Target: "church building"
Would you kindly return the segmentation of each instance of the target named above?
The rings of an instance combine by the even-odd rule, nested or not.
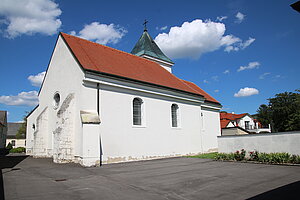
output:
[[[145,28],[145,30],[130,54],[125,52],[63,33],[59,33],[39,94],[39,104],[27,117],[26,153],[35,157],[52,157],[54,162],[60,163],[69,162],[76,162],[88,167],[101,164],[170,157],[188,155],[216,151],[218,146],[216,137],[221,135],[220,130],[220,114],[221,104],[195,84],[177,77],[172,72],[173,61],[160,50]]]

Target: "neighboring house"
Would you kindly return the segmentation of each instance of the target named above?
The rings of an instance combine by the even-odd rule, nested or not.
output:
[[[44,80],[39,93],[39,104],[27,117],[27,138],[26,146],[27,154],[37,157],[53,157],[54,162],[77,162],[85,166],[90,166],[105,163],[111,163],[176,156],[201,153],[217,150],[217,136],[221,135],[219,112],[221,104],[216,100],[192,82],[179,79],[172,72],[173,63],[157,46],[146,30],[145,30],[134,48],[131,54],[63,33],[59,34]]]
[[[14,148],[21,147],[25,147],[26,145],[26,140],[25,136],[22,136],[19,138],[16,137],[17,134],[19,129],[22,125],[22,123],[16,123],[8,122],[7,125],[8,129],[7,134],[6,144],[11,143],[13,147]]]
[[[6,143],[7,131],[7,111],[0,111],[0,151],[6,147]]]
[[[263,127],[260,122],[259,122],[250,115],[247,113],[240,114],[228,113],[220,113],[220,122],[222,130],[222,135],[237,135],[242,134],[261,133],[265,133],[269,132],[270,134],[271,130],[270,125],[267,126],[269,127]]]

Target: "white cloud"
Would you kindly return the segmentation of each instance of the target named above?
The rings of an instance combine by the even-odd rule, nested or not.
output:
[[[38,104],[38,92],[36,91],[31,91],[27,92],[22,92],[20,93],[16,96],[0,96],[0,103],[8,105],[21,106],[21,105],[28,106],[34,106]]]
[[[260,75],[259,78],[259,79],[263,79],[267,76],[271,74],[270,72],[266,72],[266,73]]]
[[[238,12],[235,17],[236,17],[236,21],[234,22],[239,23],[240,23],[244,20],[246,15],[245,15],[240,12]]]
[[[235,51],[248,47],[252,42],[248,44],[250,42],[244,42],[239,38],[235,36],[231,35],[224,35],[226,29],[225,24],[218,22],[213,22],[209,20],[204,21],[197,19],[191,22],[185,22],[179,27],[171,27],[169,33],[162,33],[156,36],[155,41],[166,55],[170,56],[172,58],[182,58],[187,57],[197,59],[204,53],[211,52],[216,50],[222,47],[225,47],[225,51],[232,51],[226,48],[236,48]]]
[[[115,44],[128,32],[124,28],[117,25],[112,24],[106,25],[108,24],[101,24],[98,22],[93,22],[90,24],[84,25],[84,27],[77,35],[75,31],[71,31],[70,34],[75,35],[88,40],[94,41],[98,43],[103,44],[105,45],[109,43]]]
[[[249,37],[249,39],[243,42],[244,41],[239,40],[234,43],[233,44],[233,45],[230,44],[223,50],[227,52],[233,51],[237,51],[245,49],[247,47],[252,44],[255,40],[255,38],[253,38]]]
[[[9,38],[14,38],[22,34],[31,35],[38,33],[47,35],[51,35],[56,34],[62,23],[60,19],[56,18],[61,15],[62,11],[58,8],[58,4],[57,4],[51,0],[1,0],[0,7],[0,19],[6,26],[4,33],[5,36]]]
[[[217,21],[221,22],[229,17],[225,16],[218,16],[216,20]]]
[[[217,93],[220,91],[217,89],[215,90],[213,91]]]
[[[244,70],[248,70],[252,69],[259,68],[260,64],[259,62],[251,62],[246,66],[240,66],[238,70],[237,71],[239,72]]]
[[[203,83],[207,83],[205,84],[210,83],[206,80],[203,80]]]
[[[230,70],[226,70],[222,73],[227,74],[231,73],[230,72]]]
[[[259,92],[256,88],[252,88],[246,87],[245,88],[241,88],[238,92],[234,94],[234,97],[245,97],[254,95],[259,94]]]
[[[40,73],[39,73],[36,75],[30,75],[28,78],[28,79],[31,83],[31,85],[38,87],[40,87],[44,78],[46,72],[45,71]]]
[[[161,30],[162,31],[167,29],[168,27],[169,26],[165,26],[161,27],[156,27],[156,30]]]

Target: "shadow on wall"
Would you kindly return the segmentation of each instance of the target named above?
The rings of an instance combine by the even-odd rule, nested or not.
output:
[[[29,156],[25,155],[19,155],[17,156],[0,156],[0,199],[3,200],[1,199],[5,200],[4,189],[4,184],[3,180],[2,169],[11,168],[11,170],[17,170],[20,168],[14,168],[17,164],[21,162]],[[8,170],[7,172],[9,172]]]
[[[299,181],[271,190],[258,195],[250,198],[247,200],[265,200],[269,199],[273,200],[292,199],[297,199],[297,196],[299,199],[299,195],[300,181]]]

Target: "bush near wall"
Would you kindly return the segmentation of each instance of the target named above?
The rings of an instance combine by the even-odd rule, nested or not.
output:
[[[22,153],[26,151],[27,150],[23,147],[16,147],[18,148],[14,148],[9,151],[9,153]]]
[[[248,153],[243,149],[241,151],[237,151],[234,153],[220,153],[216,154],[215,159],[216,160],[222,160],[241,161],[254,161],[263,163],[280,164],[289,163],[296,164],[300,164],[300,155],[292,155],[288,153],[261,153],[257,151],[253,151]]]

